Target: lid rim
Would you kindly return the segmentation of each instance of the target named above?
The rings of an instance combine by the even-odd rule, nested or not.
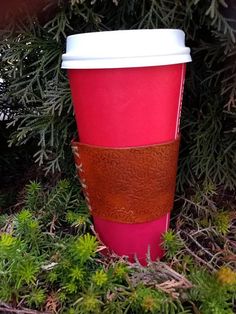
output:
[[[82,61],[85,60],[103,60],[118,59],[137,58],[143,58],[162,57],[180,55],[189,55],[190,53],[190,48],[186,47],[181,51],[175,51],[166,53],[158,54],[141,55],[137,55],[119,56],[115,56],[107,57],[109,56],[99,57],[87,57],[79,56],[75,54],[72,54],[66,53],[62,55],[62,60],[71,60],[72,58],[76,60],[77,59]]]
[[[120,30],[102,31],[92,32],[88,32],[84,33],[74,34],[67,36],[67,38],[75,36],[89,36],[91,33],[91,37],[94,34],[106,34],[115,33],[113,34],[120,32],[140,32],[153,32],[157,31],[166,32],[179,32],[183,33],[185,32],[181,29],[173,28],[160,28],[156,29],[136,29]]]
[[[105,59],[96,59],[90,60],[92,59],[84,60],[64,60],[62,63],[62,68],[65,69],[101,69],[124,68],[132,68],[160,66],[166,66],[171,65],[191,62],[192,60],[189,54],[181,55],[176,56],[178,57],[173,58],[173,56],[158,57],[154,58],[127,58]]]

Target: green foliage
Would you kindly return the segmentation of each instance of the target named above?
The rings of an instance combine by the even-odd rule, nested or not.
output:
[[[192,289],[191,295],[193,300],[202,302],[199,308],[202,313],[213,314],[213,313],[224,314],[233,314],[234,312],[232,308],[232,291],[235,291],[235,287],[228,285],[223,285],[218,281],[216,276],[208,274],[206,271],[194,269],[191,273],[191,278],[196,287]]]
[[[38,288],[34,288],[27,297],[27,304],[31,307],[36,306],[34,307],[40,308],[43,304],[44,303],[46,298],[45,291],[44,289]]]
[[[62,286],[67,286],[68,293],[75,292],[77,288],[73,290],[73,281],[80,282],[83,280],[83,268],[79,272],[78,268],[68,268],[71,264],[75,264],[74,255],[78,255],[80,260],[84,263],[95,254],[97,243],[95,237],[88,235],[84,235],[77,240],[71,237],[69,247],[65,247],[66,240],[61,242],[60,234],[53,240],[57,239],[55,243],[47,234],[49,229],[54,230],[44,226],[43,222],[51,217],[48,213],[58,214],[58,220],[65,221],[65,217],[67,213],[67,208],[72,209],[79,210],[79,199],[76,186],[72,186],[70,182],[66,180],[62,180],[50,191],[44,191],[40,184],[33,182],[29,183],[26,187],[25,204],[26,208],[17,213],[13,219],[5,215],[0,215],[2,223],[1,228],[5,229],[5,224],[10,222],[12,224],[11,233],[0,232],[0,280],[4,285],[4,289],[0,289],[0,299],[6,301],[10,301],[14,295],[26,294],[26,301],[28,305],[39,308],[44,303],[46,296],[46,292],[45,287],[39,287],[38,282],[49,281],[54,284],[58,279],[58,273],[54,268],[57,262],[50,262],[51,259],[61,259],[63,267],[58,267],[62,275],[65,271],[66,264],[68,269],[67,278],[67,283],[62,282]],[[77,249],[72,252],[68,259],[61,256],[66,253],[65,248],[70,252],[69,248],[75,247]],[[42,212],[43,208],[48,208],[48,212]],[[84,210],[84,206],[82,206],[82,213]],[[88,248],[85,247],[88,243]]]
[[[66,180],[61,180],[54,189],[51,190],[46,197],[46,200],[43,207],[44,210],[53,213],[57,213],[61,211],[64,211],[64,209],[69,207],[67,205],[71,198],[70,183]]]
[[[2,228],[6,223],[7,217],[9,217],[5,214],[1,214],[3,215],[0,215],[0,228]]]
[[[83,199],[80,194],[80,188],[78,185],[71,181],[65,179],[63,180],[59,180],[57,184],[49,190],[44,190],[41,184],[33,181],[26,186],[25,193],[24,209],[16,218],[18,233],[27,232],[28,229],[34,229],[35,238],[38,237],[37,231],[38,227],[38,222],[33,219],[32,211],[39,215],[43,223],[46,221],[51,220],[51,228],[56,228],[56,223],[60,224],[60,220],[64,222],[66,221],[73,226],[75,226],[79,232],[82,226],[82,231],[85,231],[89,221],[88,212]]]
[[[97,248],[98,248],[98,243],[96,237],[89,234],[82,235],[79,239],[74,241],[71,248],[72,253],[77,261],[79,260],[82,264],[83,263],[87,261],[92,259],[91,258],[95,256]]]
[[[68,276],[70,276],[72,281],[76,281],[83,282],[84,278],[85,279],[84,275],[85,277],[85,273],[83,268],[78,266],[74,266],[71,270],[70,275]]]
[[[17,294],[21,289],[24,285],[30,286],[35,284],[37,276],[39,272],[42,258],[37,259],[34,253],[30,251],[25,242],[6,233],[2,233],[0,236],[0,266],[1,272],[0,276],[1,282],[6,282],[6,291],[1,290],[2,295],[0,295],[0,299],[2,298],[5,300],[9,301],[14,293]]]
[[[222,101],[218,96],[217,100],[215,95],[211,100],[209,93],[209,86],[205,86],[206,90],[200,93],[200,106],[196,108],[189,108],[185,107],[183,111],[183,115],[188,117],[188,119],[183,118],[182,124],[183,128],[182,134],[182,138],[186,146],[180,155],[180,171],[178,181],[182,188],[184,180],[187,180],[189,184],[202,181],[225,185],[225,188],[229,187],[233,190],[236,184],[235,172],[233,170],[233,166],[235,155],[236,142],[234,133],[229,132],[228,126],[233,123],[226,119],[225,113],[222,107]]]
[[[215,216],[214,223],[214,224],[218,232],[224,235],[226,235],[228,233],[230,225],[230,218],[228,213],[226,212],[220,212]]]
[[[92,291],[87,291],[86,294],[83,294],[80,299],[77,300],[75,304],[78,306],[76,306],[76,310],[78,313],[85,314],[92,313],[96,314],[97,313],[101,313],[101,305],[103,304],[101,300],[100,301],[99,296]]]
[[[173,313],[187,313],[187,311],[185,312],[181,305],[177,302],[170,302],[170,300],[168,296],[164,293],[155,289],[143,286],[141,283],[130,296],[131,307],[135,314],[136,313],[161,313],[166,314]]]
[[[137,311],[140,309],[140,311],[149,312],[151,313],[160,312],[163,301],[163,294],[159,292],[152,289],[141,286],[136,289],[136,290],[132,296],[131,294],[131,300],[133,309]]]
[[[41,233],[39,222],[39,221],[35,219],[30,211],[26,209],[24,209],[17,215],[15,220],[16,232],[19,238],[23,238],[29,243],[33,245],[37,246],[40,241]]]
[[[104,286],[107,282],[108,280],[108,276],[106,272],[102,269],[101,270],[97,270],[93,275],[91,279],[92,279],[92,281],[96,286],[100,287]]]
[[[117,281],[121,281],[124,280],[127,275],[129,271],[127,265],[123,263],[117,263],[114,268],[113,271],[112,275]]]
[[[89,220],[89,216],[86,212],[84,213],[77,213],[69,210],[66,215],[66,221],[78,229],[80,229],[82,228],[84,231],[86,227],[86,224],[90,222]]]
[[[183,246],[182,242],[179,238],[178,235],[173,232],[173,230],[168,230],[163,236],[163,246],[166,251],[166,257],[169,258],[173,258]]]
[[[16,288],[20,288],[25,283],[28,285],[34,285],[36,281],[37,275],[39,273],[40,265],[39,261],[32,255],[31,257],[29,254],[28,258],[24,259],[22,257],[16,266],[15,277],[16,284]]]
[[[191,303],[203,313],[232,313],[233,303],[235,296],[236,274],[230,267],[220,268],[218,272],[212,275],[202,268],[196,268],[193,256],[186,254],[185,249],[189,242],[182,239],[183,229],[179,233],[169,230],[164,236],[164,247],[169,251],[165,257],[172,259],[172,263],[176,264],[173,270],[168,266],[164,267],[164,263],[154,262],[147,268],[137,264],[132,266],[124,260],[105,256],[99,255],[100,245],[96,237],[89,233],[87,227],[83,230],[72,226],[79,217],[85,215],[84,202],[80,202],[80,190],[69,180],[58,181],[57,185],[49,190],[45,190],[42,184],[30,182],[25,189],[25,195],[24,208],[16,214],[0,216],[2,223],[0,230],[0,300],[9,304],[16,302],[22,306],[43,311],[53,308],[60,313],[109,313],[120,314],[124,313],[137,314],[141,313],[182,314],[192,313]],[[193,289],[184,285],[184,276],[188,276],[193,284]],[[55,220],[54,214],[57,216],[56,222],[61,228],[51,227]],[[209,196],[215,190],[208,187],[205,191],[210,191]],[[182,271],[181,275],[175,271]],[[49,209],[50,215],[45,209]]]
[[[39,200],[42,193],[42,187],[40,183],[33,181],[34,182],[30,182],[27,186],[26,184],[26,194],[25,203],[25,207],[31,210],[37,210],[37,206],[39,206],[40,205]]]

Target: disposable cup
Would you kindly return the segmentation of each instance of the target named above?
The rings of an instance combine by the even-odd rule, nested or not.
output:
[[[190,50],[185,44],[185,36],[183,31],[174,29],[158,29],[156,30],[137,30],[90,33],[68,36],[67,41],[67,50],[63,57],[62,67],[68,69],[69,78],[80,142],[92,145],[115,148],[141,146],[166,142],[176,139],[178,135],[185,75],[186,63],[191,61]],[[127,255],[132,262],[136,256],[144,265],[148,253],[152,260],[162,257],[164,252],[161,245],[163,233],[168,229],[170,213],[160,218],[150,222],[127,224],[109,221],[98,217],[93,217],[95,228],[104,244],[119,255]]]

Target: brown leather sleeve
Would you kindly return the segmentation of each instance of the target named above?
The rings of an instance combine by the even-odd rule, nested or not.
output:
[[[72,142],[72,147],[74,154],[77,170],[91,214],[107,220],[125,223],[141,223],[151,221],[156,219],[171,211],[173,205],[178,156],[179,146],[179,137],[177,140],[162,144],[139,147],[121,148],[107,148],[88,145],[77,142]]]

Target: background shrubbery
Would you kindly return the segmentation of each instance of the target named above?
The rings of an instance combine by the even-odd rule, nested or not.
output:
[[[46,24],[26,16],[20,23],[9,32],[6,30],[0,47],[1,55],[1,76],[5,82],[5,87],[1,95],[1,106],[11,107],[11,119],[8,125],[12,131],[10,143],[17,145],[27,143],[33,138],[38,146],[34,156],[35,161],[44,166],[47,172],[63,169],[68,154],[70,141],[75,131],[75,126],[72,111],[70,93],[65,71],[60,69],[61,55],[65,49],[65,37],[71,34],[90,31],[141,28],[180,28],[185,31],[187,44],[192,50],[193,63],[188,65],[188,69],[184,100],[182,124],[182,146],[181,161],[179,169],[179,188],[210,180],[217,184],[221,184],[232,189],[236,182],[236,175],[232,168],[235,160],[235,127],[234,123],[235,115],[236,72],[235,57],[235,24],[230,16],[235,10],[232,3],[228,9],[229,1],[135,1],[125,1],[91,1],[78,1],[66,2],[54,10]]]
[[[0,175],[2,179],[0,189],[0,206],[2,213],[0,217],[0,304],[2,308],[27,307],[50,311],[67,311],[71,313],[200,313],[234,313],[235,283],[235,233],[236,139],[235,135],[236,95],[236,7],[234,1],[220,0],[192,0],[186,1],[158,0],[107,0],[87,1],[73,0],[47,6],[36,16],[24,14],[24,17],[2,29],[0,48],[0,76],[3,80],[0,91],[0,109],[6,121],[0,121],[1,137]],[[173,213],[172,228],[164,237],[164,244],[168,250],[165,264],[157,262],[144,269],[138,265],[132,267],[114,256],[108,259],[99,255],[97,251],[100,245],[91,233],[91,222],[77,182],[74,176],[74,166],[69,142],[77,134],[66,72],[60,69],[61,55],[65,49],[65,39],[67,35],[83,32],[137,28],[182,28],[186,34],[186,44],[191,48],[193,61],[187,68],[181,127],[182,138],[175,209]]]

